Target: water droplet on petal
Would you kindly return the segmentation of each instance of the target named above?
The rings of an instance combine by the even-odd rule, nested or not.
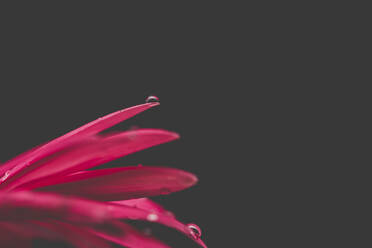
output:
[[[202,233],[201,230],[198,225],[191,223],[189,224],[187,224],[187,226],[190,231],[191,236],[195,239],[199,239],[200,238]]]
[[[2,177],[0,179],[1,182],[3,182],[9,177],[10,173],[10,171],[6,171]]]
[[[160,102],[159,98],[157,96],[151,95],[146,98],[146,103],[155,102]]]
[[[158,216],[158,215],[154,213],[151,213],[147,215],[147,220],[151,222],[157,221],[159,217]]]

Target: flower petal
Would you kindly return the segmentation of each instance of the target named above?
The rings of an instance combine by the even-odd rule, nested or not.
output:
[[[159,105],[161,103],[155,102],[150,102],[152,103],[147,103],[135,106],[114,112],[98,119],[70,132],[60,138],[66,137],[64,139],[74,136],[80,136],[93,135],[98,133],[111,127],[144,111],[152,107]]]
[[[5,181],[4,184],[11,185],[10,189],[35,179],[45,178],[49,176],[55,177],[65,175],[90,168],[150,147],[171,141],[175,139],[179,138],[178,134],[164,130],[154,129],[140,129],[123,132],[108,136],[92,138],[90,140],[68,148],[60,152],[31,165],[25,170],[20,173],[9,180]]]
[[[105,228],[105,225],[102,230],[92,229],[94,228],[87,228],[90,232],[106,240],[131,248],[149,248],[147,247],[156,248],[170,248],[170,247],[159,241],[149,236],[147,236],[138,231],[129,225],[118,221],[114,221],[110,223],[109,222],[110,228]],[[114,227],[115,231],[108,232],[107,229],[111,231]]]
[[[119,201],[113,201],[110,203],[126,206],[131,206],[140,209],[145,210],[151,213],[153,213],[157,215],[163,215],[173,219],[175,222],[179,222],[176,219],[174,214],[168,210],[164,209],[161,205],[147,198],[140,198],[136,199],[127,200]],[[192,239],[197,241],[201,246],[206,247],[202,240],[197,240],[201,238],[199,237],[201,236],[196,236],[193,229],[188,225],[184,227],[185,233],[191,237]],[[192,225],[195,226],[195,224]]]
[[[107,115],[89,123],[64,135],[36,148],[31,149],[31,150],[21,154],[9,161],[3,164],[0,168],[0,177],[7,172],[9,172],[4,180],[12,177],[20,171],[31,164],[42,159],[59,150],[64,148],[85,137],[94,135],[117,124],[138,114],[152,107],[159,105],[157,102],[153,102],[135,106],[118,111]]]
[[[165,209],[159,204],[147,198],[140,198],[136,199],[127,200],[117,201],[112,201],[111,203],[115,204],[128,206],[135,207],[141,209],[147,210],[149,211],[158,213],[163,214],[173,215],[171,212]]]
[[[204,248],[208,247],[204,243],[200,238],[195,238],[193,231],[186,225],[182,223],[175,219],[173,215],[165,214],[158,213],[143,209],[131,207],[123,205],[119,205],[111,204],[111,212],[115,218],[122,219],[141,220],[145,220],[158,223],[175,229],[183,233]]]
[[[40,191],[53,192],[62,194],[78,196],[91,199],[105,201],[111,201],[129,199],[167,194],[190,187],[197,182],[197,178],[192,174],[178,169],[158,167],[141,166],[141,167],[136,166],[134,167],[129,167],[97,170],[91,171],[81,174],[72,175],[68,177],[70,182],[57,184],[44,187],[37,189]],[[37,187],[36,183],[31,182],[27,184],[31,187]]]
[[[126,247],[143,248],[147,247],[162,248],[168,248],[170,247],[155,239],[145,235],[126,224],[118,221],[114,221],[98,226],[91,227],[87,226],[80,226],[72,225],[68,223],[51,221],[41,222],[34,222],[25,223],[21,222],[15,223],[6,222],[0,223],[0,240],[2,248],[25,247],[33,247],[32,240],[41,239],[46,241],[63,242],[74,245],[74,247],[83,248],[108,248],[112,246],[107,242],[112,242]]]
[[[57,243],[67,243],[79,248],[107,248],[111,247],[109,243],[103,239],[83,229],[80,229],[66,223],[59,223],[57,224],[52,222],[46,223],[36,222],[20,223],[1,223],[0,226],[1,235],[0,240],[2,248],[9,247],[33,247],[33,241],[38,240],[51,241]]]
[[[67,221],[75,223],[101,223],[113,217],[106,215],[107,211],[107,206],[103,204],[77,199],[73,199],[51,194],[42,194],[29,191],[21,191],[17,192],[0,192],[0,221],[5,221],[22,222],[32,220],[42,220],[53,219],[63,221]]]
[[[180,222],[171,216],[133,207],[122,205],[96,202],[92,201],[74,198],[68,198],[50,194],[45,194],[26,191],[11,192],[10,193],[0,192],[0,221],[21,221],[30,220],[53,219],[75,223],[103,223],[117,219],[146,220],[162,224],[180,231],[188,236],[201,246],[206,247],[202,240],[193,236],[193,233],[188,226]]]
[[[47,221],[49,222],[33,222],[31,228],[35,228],[35,224],[36,225],[45,229],[46,230],[55,232],[61,240],[66,241],[70,243],[79,248],[109,248],[112,246],[106,240],[101,238],[85,229],[67,223],[59,222]]]

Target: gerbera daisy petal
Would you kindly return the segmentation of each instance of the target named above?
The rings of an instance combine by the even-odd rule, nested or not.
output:
[[[134,166],[136,167],[130,167],[107,169],[96,170],[69,176],[69,182],[52,185],[37,189],[40,191],[53,192],[62,194],[78,196],[91,199],[105,201],[111,201],[129,199],[167,194],[190,187],[197,182],[197,178],[192,174],[178,169],[159,167],[140,166],[142,167]],[[29,186],[38,185],[35,183],[30,183]],[[81,179],[84,175],[85,179]]]
[[[170,248],[169,246],[154,238],[150,236],[146,235],[127,224],[118,221],[114,221],[108,224],[110,226],[108,227],[105,225],[99,230],[92,228],[87,228],[90,232],[104,239],[123,246],[131,248],[149,248],[147,247],[156,248]],[[111,230],[109,232],[106,230]]]
[[[42,178],[61,176],[94,167],[99,165],[144,149],[145,149],[180,138],[178,134],[160,129],[140,129],[138,130],[132,130],[108,136],[93,138],[86,142],[83,142],[59,152],[39,162],[32,165],[9,180],[5,181],[5,185],[11,185],[11,189],[19,185],[29,182],[33,180]]]
[[[58,244],[60,242],[72,245],[78,248],[108,248],[112,246],[104,239],[100,238],[86,230],[75,227],[66,223],[49,223],[35,222],[36,221],[27,223],[23,222],[13,223],[0,223],[0,228],[1,234],[0,236],[1,248],[28,247],[33,248],[35,240],[40,240],[51,241]]]
[[[51,221],[41,222],[35,222],[35,221],[30,224],[30,228],[41,227],[48,231],[52,231],[57,234],[61,241],[65,241],[73,245],[78,248],[110,248],[111,244],[104,239],[103,239],[83,228],[66,223],[60,222]]]
[[[62,137],[66,136],[65,138],[74,136],[78,136],[91,135],[96,134],[111,127],[132,117],[152,107],[157,106],[161,103],[157,102],[150,102],[152,103],[147,103],[135,106],[114,112],[98,119],[68,133]]]
[[[147,198],[139,198],[137,199],[126,200],[118,201],[112,201],[111,203],[115,204],[122,205],[130,206],[146,210],[163,214],[173,215],[171,212],[165,209],[159,204]]]
[[[21,191],[17,192],[0,192],[0,221],[11,221],[20,222],[36,220],[45,220],[50,219],[80,223],[100,223],[111,218],[107,212],[106,205],[89,201],[86,201],[78,199],[74,199],[53,194],[42,194],[29,191]]]
[[[174,214],[168,210],[164,208],[159,204],[147,198],[139,198],[137,199],[126,200],[120,201],[114,201],[110,203],[127,206],[129,206],[148,211],[151,213],[158,215],[163,215],[173,219],[175,223],[179,223],[176,219]],[[206,247],[202,240],[200,240],[201,235],[201,231],[199,227],[194,224],[186,224],[188,225],[181,224],[185,226],[184,227],[185,234],[189,235],[192,239],[196,240],[201,246]],[[197,232],[194,231],[196,230]]]

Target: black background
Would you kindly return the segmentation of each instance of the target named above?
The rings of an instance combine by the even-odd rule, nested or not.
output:
[[[141,7],[115,2],[77,4],[73,2],[56,4],[27,2],[2,7],[1,60],[1,160],[4,161],[36,145],[56,137],[85,123],[110,112],[144,102],[148,94],[160,97],[161,105],[119,125],[117,129],[125,129],[135,126],[167,129],[181,134],[180,140],[129,156],[114,162],[115,166],[136,164],[172,166],[195,173],[200,181],[196,187],[175,194],[156,198],[182,220],[199,224],[203,231],[203,238],[209,247],[265,247],[280,246],[295,247],[320,244],[320,239],[331,235],[329,228],[334,211],[327,203],[339,193],[331,182],[340,174],[340,168],[333,170],[332,156],[336,151],[331,142],[341,141],[338,135],[342,128],[333,121],[340,112],[349,110],[343,104],[348,101],[346,96],[341,103],[333,99],[344,96],[342,83],[351,77],[335,63],[349,54],[340,43],[339,29],[347,28],[330,18],[325,22],[320,21],[321,16],[325,17],[338,6],[313,8],[319,12],[308,11],[315,6],[288,6],[266,3],[261,6],[238,6],[215,3],[211,4],[162,2],[144,3]],[[154,227],[155,232],[175,247],[193,247],[192,242],[169,230]],[[336,87],[328,83],[336,81]]]

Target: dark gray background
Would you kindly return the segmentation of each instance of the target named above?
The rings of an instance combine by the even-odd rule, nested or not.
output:
[[[181,140],[150,149],[113,162],[112,166],[142,164],[171,166],[195,173],[201,181],[194,188],[156,199],[176,213],[182,221],[198,223],[203,231],[203,238],[210,247],[271,247],[275,246],[298,247],[332,243],[335,210],[330,203],[341,191],[334,180],[341,179],[342,167],[333,160],[341,155],[333,144],[342,142],[340,123],[346,120],[338,116],[348,111],[349,96],[353,94],[353,88],[344,88],[342,81],[357,80],[359,74],[349,74],[349,68],[343,70],[337,62],[350,55],[340,42],[343,36],[338,37],[338,30],[345,34],[347,14],[342,19],[328,18],[336,6],[301,6],[267,3],[260,5],[236,6],[232,3],[221,4],[158,2],[135,7],[119,2],[83,3],[65,2],[58,4],[28,2],[2,6],[0,95],[1,117],[1,160],[6,160],[36,145],[56,137],[91,120],[121,108],[143,103],[147,95],[154,94],[160,98],[160,106],[124,123],[116,128],[126,129],[132,126],[162,128],[181,133]],[[154,226],[154,232],[175,247],[193,247],[192,243],[177,233]],[[331,243],[320,243],[325,236]],[[346,175],[341,186],[350,181]]]

